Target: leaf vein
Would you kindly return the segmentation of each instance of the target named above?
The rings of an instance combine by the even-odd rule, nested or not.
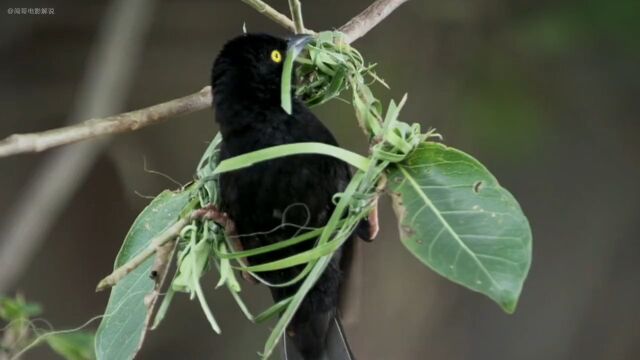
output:
[[[408,181],[418,194],[424,201],[426,205],[433,209],[433,211],[436,216],[442,223],[444,227],[467,253],[468,253],[493,284],[503,291],[503,287],[492,277],[490,273],[484,265],[471,249],[467,246],[453,229],[446,219],[443,217],[439,211],[427,196],[419,185],[415,181],[403,166],[398,166],[398,167]]]

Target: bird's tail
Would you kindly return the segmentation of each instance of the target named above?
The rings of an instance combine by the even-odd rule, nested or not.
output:
[[[300,350],[300,346],[294,338],[285,333],[282,343],[283,353],[283,360],[355,360],[346,337],[342,324],[337,314],[330,315],[328,327],[324,344],[321,349],[312,351],[305,354]]]

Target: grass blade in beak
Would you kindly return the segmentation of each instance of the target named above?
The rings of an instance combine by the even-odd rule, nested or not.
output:
[[[281,106],[287,114],[292,114],[291,84],[293,69],[293,64],[296,58],[304,48],[307,43],[312,39],[310,36],[294,37],[289,43],[283,68],[281,79]]]

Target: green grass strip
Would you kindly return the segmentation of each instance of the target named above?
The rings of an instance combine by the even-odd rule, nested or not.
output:
[[[219,174],[245,168],[260,162],[293,155],[306,154],[316,154],[330,156],[344,161],[358,169],[365,171],[369,167],[370,159],[351,151],[339,147],[317,142],[304,142],[298,143],[279,145],[251,152],[230,158],[223,161],[218,165],[212,175]]]

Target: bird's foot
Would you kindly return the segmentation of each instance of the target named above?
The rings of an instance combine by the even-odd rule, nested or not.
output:
[[[368,241],[370,241],[374,240],[377,236],[379,232],[378,209],[379,197],[374,198],[374,203],[373,207],[368,216],[369,230],[369,237]]]
[[[192,216],[195,218],[205,219],[213,221],[224,228],[225,234],[229,242],[232,251],[236,252],[243,251],[244,249],[238,235],[234,221],[224,212],[219,209],[214,204],[210,204],[200,209],[195,210]],[[258,282],[247,272],[243,270],[241,273],[244,280],[254,284]],[[245,266],[249,266],[244,259],[239,259]]]
[[[235,232],[235,224],[232,220],[228,215],[228,214],[222,211],[212,204],[209,204],[202,208],[195,210],[192,214],[193,218],[210,220],[215,222],[224,228],[226,233]]]
[[[379,232],[379,223],[378,212],[379,198],[381,193],[383,192],[386,185],[386,177],[384,176],[380,178],[380,179],[376,187],[376,195],[372,201],[373,205],[368,217],[367,221],[369,225],[369,230],[368,234],[370,239],[364,239],[367,241],[373,241],[377,236]]]

